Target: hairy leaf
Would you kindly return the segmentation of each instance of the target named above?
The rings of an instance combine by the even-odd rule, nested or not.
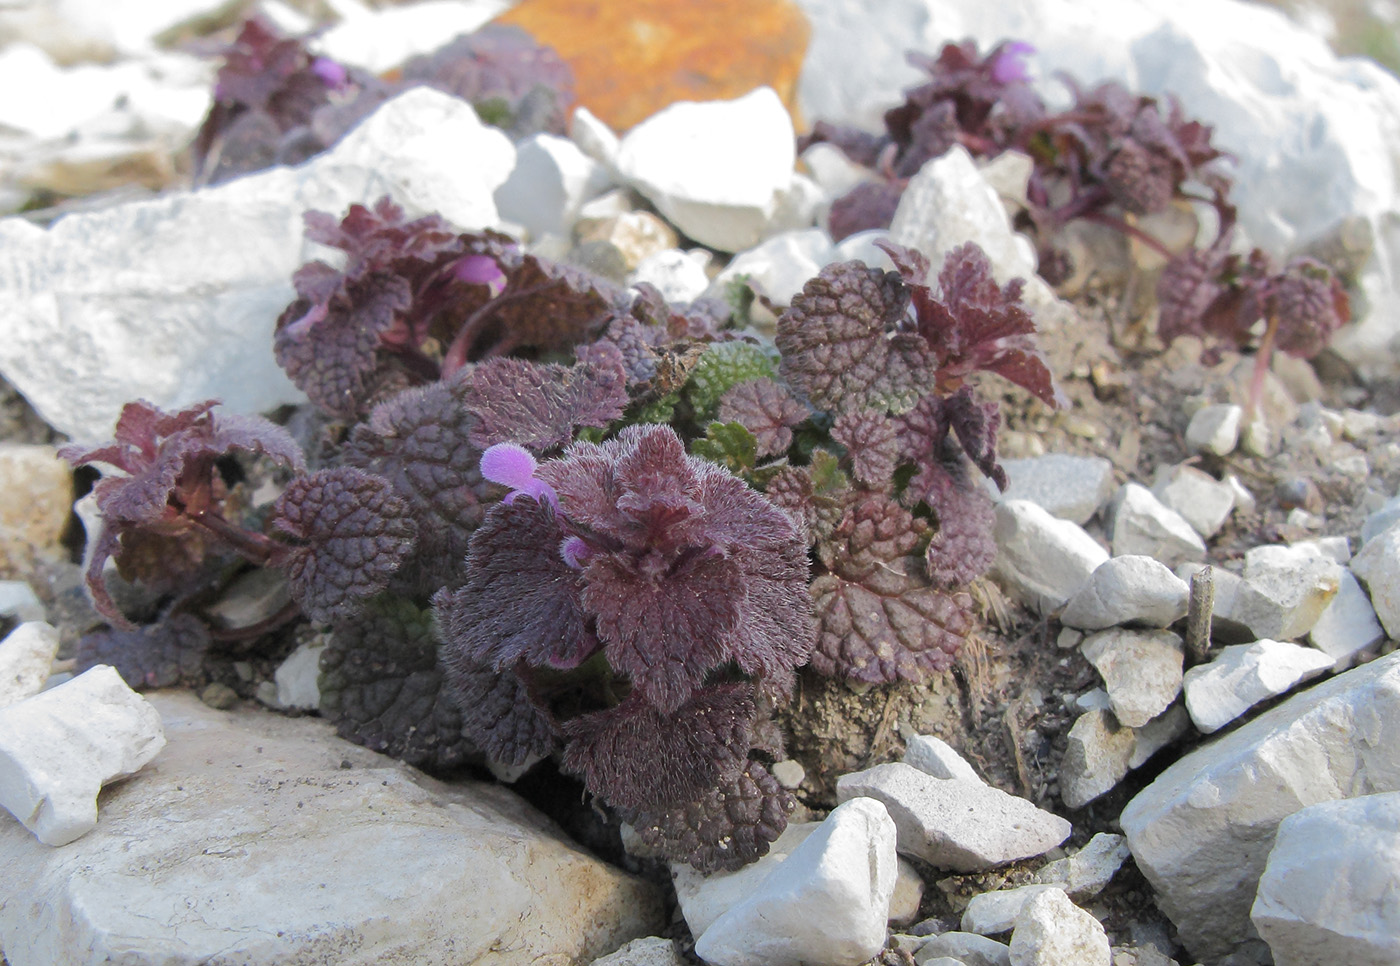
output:
[[[274,504],[272,527],[297,541],[283,552],[278,562],[286,571],[292,595],[311,621],[327,622],[352,616],[367,599],[384,590],[413,545],[417,530],[408,506],[386,479],[349,467],[320,471],[293,481]]]
[[[718,420],[723,423],[738,422],[756,437],[756,456],[780,456],[792,445],[792,429],[808,417],[809,410],[794,398],[784,385],[767,377],[735,384],[721,397],[718,409]]]
[[[558,747],[560,738],[557,725],[547,710],[533,698],[528,687],[516,673],[498,672],[462,661],[459,655],[445,659],[444,666],[449,684],[448,693],[462,714],[464,733],[492,760],[506,766],[522,766],[532,758],[548,756]]]
[[[761,763],[751,760],[728,780],[685,806],[658,812],[621,809],[622,818],[633,825],[644,843],[674,861],[686,861],[704,874],[736,870],[767,854],[770,846],[786,828],[788,816],[797,804],[791,794],[781,787]]]
[[[621,416],[628,402],[624,374],[620,366],[606,366],[583,362],[572,367],[499,357],[476,365],[466,373],[457,392],[464,406],[476,417],[472,430],[472,442],[483,450],[496,443],[513,442],[540,453],[571,441],[577,426],[602,427]]]
[[[176,614],[162,618],[159,622],[130,629],[102,629],[86,635],[78,641],[75,652],[76,670],[80,673],[100,664],[112,665],[131,688],[141,690],[176,686],[197,687],[206,683],[205,654],[210,644],[210,637],[204,624],[190,614]]]
[[[951,440],[944,440],[938,455],[922,468],[917,478],[918,498],[933,510],[937,518],[938,528],[926,550],[925,559],[930,579],[935,585],[949,589],[965,585],[988,571],[994,562],[997,548],[993,536],[995,509],[991,498],[977,481],[973,480],[962,452]],[[911,482],[910,494],[916,492]]]
[[[423,768],[448,769],[466,763],[474,750],[463,737],[463,717],[446,692],[430,613],[401,598],[382,596],[370,602],[355,619],[336,624],[321,658],[320,692],[322,713],[335,724],[340,737]]]
[[[847,411],[838,417],[831,430],[831,438],[847,448],[855,478],[877,489],[889,489],[901,452],[896,423],[884,414],[874,410]]]
[[[685,392],[698,418],[704,420],[712,415],[722,396],[733,387],[747,381],[774,376],[777,372],[776,358],[772,349],[744,341],[714,342],[707,346],[692,371]]]
[[[635,693],[615,708],[582,715],[561,725],[565,740],[563,769],[582,778],[587,788],[605,801],[625,808],[664,810],[696,800],[720,780],[740,771],[750,746],[750,732],[755,713],[754,695],[749,685],[733,684],[708,687],[671,712],[662,711]]]
[[[689,448],[693,455],[717,464],[736,474],[753,471],[758,457],[758,445],[756,437],[738,422],[711,422],[707,428],[706,437],[693,440]]]

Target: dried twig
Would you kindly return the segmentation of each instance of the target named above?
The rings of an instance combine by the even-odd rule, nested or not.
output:
[[[1214,593],[1213,572],[1211,566],[1206,566],[1191,577],[1185,642],[1189,661],[1192,665],[1207,662],[1211,641],[1211,629]]]

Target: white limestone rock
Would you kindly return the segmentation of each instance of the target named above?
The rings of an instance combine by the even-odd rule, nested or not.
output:
[[[1377,616],[1391,639],[1400,639],[1400,525],[1395,525],[1370,539],[1351,562],[1351,571],[1366,587]]]
[[[1057,518],[1038,505],[1027,500],[1008,500],[997,504],[994,532],[998,550],[993,572],[1019,600],[1045,614],[1060,608],[1080,589],[1097,567],[1110,558],[1109,554],[1082,528],[1070,521]]]
[[[1236,600],[1236,608],[1246,602],[1252,612],[1247,615],[1237,612],[1235,616],[1245,622],[1258,637],[1294,641],[1310,631],[1339,590],[1342,567],[1317,547],[1306,545],[1262,545],[1246,551],[1244,577],[1251,593]]]
[[[696,940],[696,955],[719,966],[858,966],[883,949],[889,908],[897,875],[894,823],[880,802],[862,798],[844,802],[743,900],[716,919]]]
[[[795,849],[820,827],[820,822],[792,822],[771,845],[768,853],[756,861],[731,872],[720,872],[704,875],[687,863],[672,863],[673,883],[681,911],[693,936],[700,936],[723,914],[752,894],[763,881],[784,862]]]
[[[60,846],[74,841],[98,825],[97,794],[105,784],[139,771],[166,744],[159,713],[143,698],[130,689],[111,666],[99,665],[57,687],[0,709],[0,803],[45,845]],[[0,947],[9,950],[9,940],[0,933]]]
[[[320,693],[319,689],[320,659],[326,645],[323,639],[300,644],[274,671],[277,705],[282,708],[316,711],[320,706]]]
[[[776,93],[766,86],[732,101],[674,103],[626,132],[621,141],[615,165],[618,176],[644,194],[678,230],[699,242],[727,253],[754,247],[764,236],[791,186],[795,159],[795,142],[791,119]]]
[[[515,150],[503,133],[482,124],[465,101],[418,87],[391,100],[328,152],[294,168],[277,167],[211,188],[71,215],[43,230],[19,218],[0,221],[0,310],[7,322],[6,338],[0,341],[0,371],[51,425],[79,441],[106,440],[123,403],[140,397],[167,408],[218,397],[234,412],[259,412],[303,398],[277,366],[271,350],[275,319],[294,297],[291,272],[326,250],[304,240],[302,215],[308,208],[342,214],[351,202],[372,203],[387,193],[412,213],[436,211],[463,230],[490,227],[500,222],[491,193],[513,169]],[[52,351],[61,336],[64,352]]]
[[[362,67],[373,73],[381,74],[401,65],[414,56],[431,53],[455,37],[474,32],[513,5],[513,0],[419,0],[413,3],[372,8],[353,0],[336,0],[341,19],[309,42],[314,51],[337,61]]]
[[[703,294],[711,282],[705,270],[708,259],[703,253],[695,254],[677,249],[670,249],[647,256],[628,277],[628,284],[634,286],[645,282],[656,287],[669,302],[689,302]]]
[[[1156,476],[1152,490],[1162,503],[1182,516],[1202,538],[1208,539],[1216,534],[1224,524],[1235,506],[1235,493],[1229,484],[1218,480],[1193,466],[1181,464],[1163,468]]]
[[[575,108],[570,125],[570,137],[583,153],[610,170],[615,168],[621,145],[620,139],[610,127],[585,107],[581,105]]]
[[[800,787],[805,777],[805,770],[799,761],[791,759],[786,759],[774,763],[769,769],[775,780],[783,787],[791,790]]]
[[[1069,601],[1061,615],[1062,625],[1088,630],[1097,630],[1118,625],[1136,624],[1151,627],[1166,627],[1186,615],[1190,587],[1163,564],[1149,556],[1126,554],[1111,558],[1100,565]]]
[[[0,709],[41,692],[59,647],[59,633],[53,626],[40,620],[30,620],[14,628],[0,643]]]
[[[736,255],[711,283],[708,295],[722,295],[726,286],[741,276],[746,276],[758,290],[780,305],[787,305],[808,280],[816,276],[823,267],[836,259],[830,236],[820,227],[783,232],[767,239],[755,247]]]
[[[1038,870],[1033,878],[1034,883],[1057,885],[1073,898],[1081,900],[1098,894],[1111,880],[1131,853],[1122,835],[1101,832],[1096,834],[1076,853],[1050,863]]]
[[[1134,729],[1134,746],[1128,761],[1129,770],[1138,768],[1157,753],[1183,736],[1191,729],[1190,716],[1183,704],[1175,704],[1161,715],[1139,728]]]
[[[1369,598],[1352,573],[1345,569],[1340,576],[1338,591],[1309,632],[1308,639],[1312,645],[1334,659],[1335,670],[1344,670],[1361,655],[1369,651],[1385,639],[1386,635],[1378,620]]]
[[[1153,557],[1172,569],[1184,562],[1204,558],[1206,551],[1205,545],[1193,527],[1179,514],[1165,506],[1151,491],[1137,483],[1126,483],[1112,498],[1109,520],[1109,533],[1115,555],[1141,555]]]
[[[1235,404],[1211,404],[1202,407],[1193,414],[1187,426],[1185,437],[1188,448],[1195,452],[1225,456],[1232,452],[1238,444],[1243,416],[1243,408]]]
[[[1232,721],[1260,701],[1286,692],[1299,683],[1331,669],[1334,663],[1332,658],[1318,650],[1286,642],[1263,639],[1250,644],[1226,646],[1209,664],[1195,666],[1185,673],[1183,684],[1186,706],[1195,726],[1204,733],[1212,733]]]
[[[1111,966],[1111,949],[1105,930],[1095,917],[1075,905],[1063,891],[1051,890],[1032,897],[1018,915],[1009,946],[1012,966]]]
[[[1315,966],[1346,963],[1350,966],[1388,966],[1400,961],[1400,905],[1393,900],[1400,888],[1400,792],[1385,792],[1343,800],[1321,802],[1301,809],[1281,821],[1251,911],[1251,921],[1272,950],[1275,966]]]
[[[978,782],[983,780],[968,762],[954,749],[944,741],[932,735],[915,735],[906,742],[906,749],[901,761],[938,779],[954,779]]]
[[[1400,495],[1385,501],[1382,505],[1368,515],[1362,526],[1360,535],[1363,546],[1377,536],[1383,533],[1400,522]]]
[[[985,893],[972,897],[964,911],[961,922],[962,931],[985,936],[992,936],[1009,932],[1014,928],[1016,920],[1024,906],[1034,897],[1048,891],[1063,891],[1058,885],[1042,884],[1033,884]]]
[[[69,63],[81,61],[109,62],[122,57],[148,54],[156,48],[156,38],[179,27],[216,14],[225,5],[219,0],[103,0],[95,3],[88,0],[16,0],[0,8],[0,45],[21,41],[39,46],[57,61]]]
[[[1068,808],[1078,809],[1111,790],[1129,771],[1129,764],[1136,742],[1133,730],[1120,724],[1110,711],[1094,710],[1081,715],[1066,735],[1066,750],[1060,766],[1059,779],[1061,799]]]
[[[591,966],[685,966],[686,961],[678,953],[672,940],[653,936],[633,940],[612,953],[594,960]]]
[[[333,727],[312,717],[288,718],[254,710],[232,713],[210,709],[189,693],[157,692],[149,697],[164,719],[169,741],[157,765],[104,794],[102,822],[82,840],[61,850],[43,850],[16,826],[0,826],[0,942],[12,966],[101,961],[184,963],[232,961],[251,966],[333,962],[348,965],[466,962],[524,966],[550,960],[586,962],[639,935],[655,934],[663,925],[658,890],[591,857],[567,840],[556,826],[507,790],[471,781],[448,785],[335,736]]]
[[[516,163],[509,176],[494,192],[493,196],[501,218],[525,228],[533,239],[552,234],[566,236],[572,229],[582,205],[607,187],[610,178],[605,168],[580,150],[572,140],[545,133],[538,133],[527,137],[516,144]]]
[[[973,932],[951,931],[931,937],[920,948],[915,957],[916,966],[934,966],[941,958],[969,966],[1010,966],[1009,951],[1005,944]]]
[[[899,831],[899,850],[938,867],[963,872],[980,871],[1023,858],[1042,854],[1067,839],[1071,829],[1070,823],[1023,800],[979,781],[937,779],[904,763],[888,763],[840,777],[837,784],[837,798],[844,802],[864,795],[884,802]]]
[[[44,606],[27,582],[18,580],[0,580],[0,617],[10,617],[22,622],[45,620],[47,613]]]
[[[1400,653],[1352,669],[1291,698],[1234,731],[1189,753],[1171,766],[1126,806],[1120,821],[1137,864],[1157,892],[1160,905],[1198,961],[1215,961],[1237,951],[1241,956],[1264,952],[1249,921],[1249,909],[1279,821],[1306,805],[1373,792],[1400,791]]]
[[[1113,467],[1110,461],[1102,457],[1050,453],[1039,457],[1001,461],[1009,480],[1008,490],[993,497],[1000,500],[1025,499],[1037,504],[1055,516],[1083,525],[1109,500],[1113,491]]]
[[[1090,635],[1081,645],[1081,653],[1096,669],[1104,681],[1113,712],[1120,723],[1133,728],[1141,727],[1165,711],[1182,689],[1184,650],[1180,636],[1168,630],[1148,631],[1114,628]]]
[[[891,925],[902,926],[914,922],[917,918],[924,891],[924,881],[911,863],[901,858],[897,861],[897,877],[888,910],[887,920]]]

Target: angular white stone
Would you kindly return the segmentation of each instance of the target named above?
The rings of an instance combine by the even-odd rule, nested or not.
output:
[[[805,777],[805,770],[801,764],[795,760],[787,759],[773,763],[769,770],[779,784],[784,788],[793,789],[800,787]]]
[[[1246,551],[1244,577],[1252,593],[1245,598],[1260,606],[1260,612],[1244,619],[1259,638],[1293,640],[1306,634],[1314,625],[1338,591],[1343,568],[1332,558],[1321,553],[1317,546],[1262,545]],[[1273,613],[1265,613],[1264,607],[1271,609]]]
[[[669,939],[654,936],[632,940],[614,952],[593,961],[591,966],[685,966],[686,962],[676,950],[674,943]]]
[[[19,40],[40,46],[56,59],[64,62],[89,61],[104,62],[116,59],[118,55],[134,56],[148,53],[154,48],[157,37],[179,26],[215,14],[224,6],[217,0],[105,0],[99,4],[83,0],[45,0],[41,2],[7,4],[0,14],[0,38],[6,43]]]
[[[259,412],[302,399],[273,359],[271,334],[277,317],[294,297],[290,275],[301,264],[326,252],[304,239],[302,215],[308,208],[342,214],[351,202],[371,203],[387,193],[412,213],[436,211],[463,230],[493,226],[500,221],[491,194],[513,168],[515,150],[503,133],[482,124],[466,102],[426,88],[415,88],[384,105],[332,150],[296,168],[275,168],[200,191],[171,193],[159,198],[65,217],[45,231],[21,219],[0,220],[0,313],[6,320],[6,337],[0,341],[0,373],[18,388],[52,426],[82,442],[106,439],[123,403],[138,397],[168,408],[217,397],[235,412]],[[64,352],[52,351],[61,334]]]
[[[1386,638],[1385,632],[1378,620],[1369,598],[1349,569],[1341,573],[1337,593],[1307,635],[1311,644],[1334,659],[1336,670],[1343,670],[1360,654],[1369,650]]]
[[[354,2],[339,1],[341,20],[310,41],[314,50],[337,61],[362,67],[378,75],[399,66],[414,56],[431,53],[459,35],[472,33],[512,6],[512,0],[420,0],[414,3],[373,9]]]
[[[1400,961],[1400,906],[1394,899],[1400,891],[1400,792],[1387,792],[1338,801],[1321,802],[1301,809],[1281,821],[1251,911],[1251,921],[1272,950],[1276,966],[1310,966],[1345,963],[1349,966],[1389,966]]]
[[[155,766],[104,794],[102,822],[84,838],[62,850],[43,849],[15,825],[0,825],[0,943],[13,966],[87,962],[194,963],[236,962],[244,966],[285,966],[290,963],[385,964],[588,962],[632,937],[657,933],[663,924],[656,887],[609,867],[568,842],[556,826],[506,789],[475,782],[440,783],[415,770],[336,737],[330,724],[308,717],[292,719],[255,710],[232,713],[208,709],[189,693],[159,692],[150,696],[166,723],[169,742]]]
[[[1190,716],[1183,704],[1175,704],[1160,716],[1134,731],[1135,743],[1127,764],[1130,770],[1138,768],[1158,752],[1186,734],[1191,728]]]
[[[700,103],[679,101],[632,128],[622,139],[616,162],[617,174],[647,197],[676,228],[696,241],[722,251],[738,252],[760,242],[791,184],[795,159],[795,143],[791,120],[776,93],[766,86],[734,100]]]
[[[160,715],[147,701],[130,689],[112,667],[100,664],[62,685],[0,709],[0,803],[44,844],[58,847],[78,839],[97,825],[97,795],[104,784],[139,771],[165,744]]]
[[[1237,949],[1243,954],[1261,947],[1249,922],[1249,909],[1279,821],[1304,806],[1360,793],[1400,790],[1400,653],[1357,667],[1293,697],[1227,735],[1195,750],[1169,767],[1125,808],[1120,821],[1138,866],[1157,891],[1161,908],[1174,922],[1197,961],[1216,961]]]
[[[1230,488],[1234,502],[1234,508],[1248,513],[1253,513],[1258,503],[1254,496],[1235,474],[1228,474],[1223,482]]]
[[[53,626],[41,621],[31,620],[16,626],[0,643],[0,709],[41,692],[59,647],[59,633]]]
[[[575,108],[570,127],[570,137],[585,155],[610,169],[615,166],[620,147],[620,140],[608,125],[593,114],[586,107],[580,106]]]
[[[1055,516],[1081,525],[1087,522],[1111,497],[1113,490],[1113,465],[1105,458],[1051,453],[1040,457],[1001,461],[1010,481],[1007,490],[993,497],[1000,500],[1025,499],[1041,506]]]
[[[902,858],[897,861],[897,876],[888,911],[887,921],[894,925],[905,925],[913,922],[917,917],[924,890],[924,883],[914,866]]]
[[[961,925],[963,931],[986,936],[996,935],[1012,931],[1019,913],[1030,899],[1047,891],[1063,891],[1058,885],[1042,884],[1033,884],[976,895],[970,900],[962,916]]]
[[[822,267],[834,260],[833,246],[830,237],[820,227],[784,232],[764,241],[757,246],[736,255],[714,280],[709,294],[720,294],[724,286],[741,276],[745,276],[764,294],[780,305],[788,305],[807,281],[817,275]]]
[[[1378,618],[1392,639],[1400,639],[1400,525],[1393,525],[1367,542],[1351,563],[1351,571],[1365,585]]]
[[[1123,836],[1111,833],[1096,833],[1082,849],[1072,855],[1048,864],[1037,871],[1033,879],[1035,883],[1057,885],[1073,898],[1082,899],[1098,894],[1111,880],[1131,853]]]
[[[790,823],[778,839],[771,844],[769,852],[757,861],[734,871],[703,875],[687,863],[673,863],[672,873],[679,906],[693,937],[703,934],[716,919],[752,894],[763,881],[779,867],[798,846],[820,827],[820,822]]]
[[[748,896],[717,919],[696,941],[695,954],[717,966],[858,966],[884,947],[888,912],[897,874],[894,823],[881,803],[868,799],[854,799],[841,805]]]
[[[319,678],[320,670],[320,658],[325,648],[325,642],[319,640],[298,646],[278,667],[274,673],[278,706],[289,709],[318,710],[320,706]]]
[[[1368,515],[1362,526],[1360,536],[1363,545],[1400,522],[1400,495],[1385,501],[1378,509]]]
[[[1109,559],[1109,554],[1082,528],[1070,521],[1057,518],[1036,504],[1025,500],[1009,500],[997,504],[994,534],[998,549],[993,571],[1017,598],[1044,614],[1062,607],[1101,564]]]
[[[1202,732],[1213,733],[1260,701],[1285,692],[1297,684],[1333,668],[1333,659],[1318,650],[1286,642],[1263,639],[1250,644],[1225,647],[1211,663],[1194,667],[1185,673],[1183,684],[1186,706],[1194,724]]]
[[[1094,916],[1076,906],[1062,890],[1051,890],[1032,897],[1022,909],[1017,919],[1009,946],[1011,966],[1111,966],[1111,948],[1103,926]]]
[[[1218,532],[1235,506],[1235,493],[1229,485],[1192,466],[1182,464],[1162,469],[1158,474],[1152,489],[1154,494],[1164,505],[1180,514],[1204,538],[1209,538]]]
[[[1089,630],[1095,630],[1123,624],[1138,624],[1153,627],[1165,627],[1186,615],[1189,586],[1164,565],[1151,557],[1139,555],[1120,555],[1107,560],[1096,569],[1089,579],[1069,601],[1060,617],[1063,625]]]
[[[1111,790],[1129,771],[1129,761],[1136,744],[1134,730],[1119,724],[1110,711],[1094,710],[1081,715],[1066,735],[1066,749],[1061,764],[1059,778],[1061,797],[1067,808],[1078,809]]]
[[[955,779],[980,782],[981,778],[969,763],[955,750],[943,740],[931,735],[916,735],[909,739],[902,759],[904,763],[939,779]]]
[[[47,610],[27,582],[16,580],[0,581],[0,616],[11,617],[23,622],[45,620]]]
[[[980,871],[1023,858],[1042,854],[1067,839],[1072,827],[1066,820],[982,782],[937,779],[904,763],[888,763],[840,777],[837,784],[837,798],[844,802],[864,795],[884,802],[899,831],[899,850],[936,866],[961,872]]]
[[[1119,722],[1131,728],[1141,727],[1164,711],[1181,691],[1184,655],[1182,639],[1171,631],[1145,631],[1115,628],[1090,635],[1081,646],[1081,653],[1098,671],[1105,683],[1113,711]]]
[[[496,188],[493,196],[501,218],[524,227],[533,239],[547,234],[566,235],[571,231],[583,204],[606,188],[610,178],[605,168],[581,151],[571,140],[545,133],[537,133],[523,139],[515,145],[517,154],[515,166],[506,181]]]
[[[1009,951],[1005,944],[972,932],[950,931],[930,938],[919,950],[915,957],[916,966],[933,966],[942,958],[969,966],[1010,966]]]
[[[647,256],[628,277],[628,285],[647,283],[655,286],[668,301],[689,302],[703,294],[711,283],[704,267],[709,259],[676,249],[670,249]]]
[[[1191,418],[1186,431],[1185,438],[1188,448],[1195,452],[1202,452],[1223,456],[1232,453],[1238,443],[1243,415],[1243,408],[1234,404],[1212,404],[1201,407]]]
[[[1167,507],[1145,487],[1135,483],[1127,483],[1115,494],[1110,507],[1109,531],[1115,557],[1128,554],[1149,556],[1172,568],[1184,562],[1204,558],[1206,551],[1204,544],[1194,528],[1179,514]]]

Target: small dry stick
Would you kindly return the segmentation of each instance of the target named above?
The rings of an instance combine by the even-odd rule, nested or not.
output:
[[[1206,566],[1191,577],[1187,617],[1186,642],[1187,653],[1192,665],[1207,662],[1211,638],[1211,626],[1214,594],[1213,573],[1211,566]]]

